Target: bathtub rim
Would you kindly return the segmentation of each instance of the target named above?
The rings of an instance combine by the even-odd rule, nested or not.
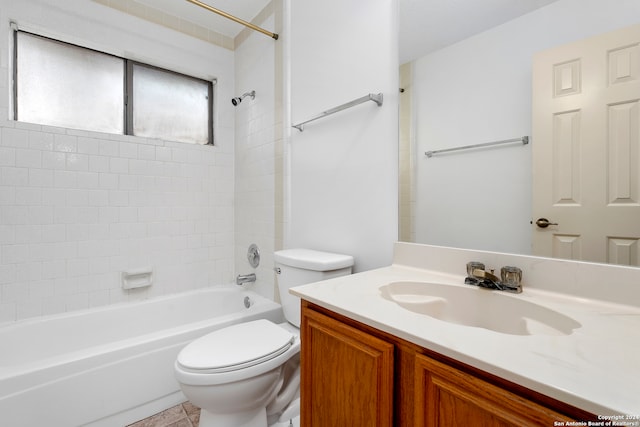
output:
[[[121,301],[109,304],[55,313],[29,317],[11,321],[0,322],[0,330],[7,328],[8,329],[25,325],[36,324],[47,321],[62,318],[81,316],[89,313],[109,311],[138,304],[144,305],[185,296],[201,293],[206,293],[218,290],[236,290],[240,293],[246,293],[257,296],[261,299],[279,304],[274,300],[262,295],[251,289],[241,288],[234,284],[222,284],[184,291],[148,297],[126,301]],[[133,292],[136,292],[134,288]]]

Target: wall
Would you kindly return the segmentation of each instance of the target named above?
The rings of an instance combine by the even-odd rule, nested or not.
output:
[[[235,131],[235,241],[236,245],[235,258],[236,270],[238,274],[256,273],[257,279],[254,285],[245,285],[265,296],[274,299],[274,266],[273,253],[279,239],[276,226],[278,207],[282,199],[282,188],[277,183],[277,173],[282,168],[276,153],[281,151],[281,124],[276,123],[282,101],[283,76],[281,70],[276,64],[282,62],[283,45],[282,0],[273,0],[252,22],[280,35],[278,42],[256,31],[245,30],[236,39],[235,61],[236,79],[235,91],[237,95],[253,90],[257,91],[255,100],[247,98],[236,108]],[[258,244],[261,260],[257,269],[252,269],[247,260],[247,249],[251,243]]]
[[[417,147],[414,160],[417,170],[416,241],[429,244],[529,254],[531,250],[531,151],[529,146],[513,145],[426,158],[424,151],[520,137],[531,133],[531,59],[534,52],[638,22],[640,18],[640,3],[634,0],[619,0],[608,2],[597,0],[560,0],[552,4],[500,26],[414,61],[413,66],[413,83],[414,128]]]
[[[371,93],[383,92],[384,102],[382,108],[368,102],[306,125],[303,132],[293,129],[286,153],[287,183],[291,196],[287,199],[285,243],[286,247],[303,247],[353,255],[355,259],[355,271],[361,271],[390,264],[393,242],[397,239],[398,215],[398,49],[397,2],[392,0],[366,1],[366,6],[359,0],[314,2],[308,1],[291,1],[291,106],[291,122],[297,124],[323,111]]]
[[[230,282],[234,272],[234,190],[233,159],[234,111],[229,101],[234,93],[234,56],[230,50],[95,3],[83,0],[52,1],[24,0],[19,2],[1,0],[0,8],[0,98],[0,323],[30,317],[98,306]],[[182,144],[159,140],[79,131],[10,121],[10,37],[9,20],[15,20],[20,27],[100,50],[208,79],[216,78],[215,147]],[[154,285],[147,290],[123,291],[120,287],[120,271],[147,266],[154,267]]]

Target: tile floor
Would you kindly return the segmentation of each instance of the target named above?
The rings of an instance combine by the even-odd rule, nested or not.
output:
[[[185,403],[175,406],[152,416],[129,425],[128,427],[198,427],[200,414],[200,410],[201,409],[186,401]]]

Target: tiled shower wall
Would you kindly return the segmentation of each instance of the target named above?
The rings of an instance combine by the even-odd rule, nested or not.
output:
[[[176,292],[231,281],[233,270],[233,181],[232,155],[210,147],[76,131],[56,128],[7,122],[0,129],[0,322],[45,314],[99,306],[126,300]],[[121,271],[153,267],[154,285],[147,290],[125,291],[121,289]]]
[[[222,103],[217,110],[217,146],[200,146],[127,136],[80,131],[9,121],[9,43],[0,43],[0,323],[73,310],[89,308],[231,282],[234,274],[234,178],[233,111],[229,101],[233,88],[233,55],[230,51],[91,2],[75,2],[73,13],[62,11],[66,4],[25,0],[19,3],[0,0],[1,36],[8,37],[8,20],[17,17],[19,23],[30,22],[37,27],[55,26],[54,31],[68,32],[79,38],[109,34],[109,43],[117,47],[119,43],[130,52],[156,60],[160,66],[172,67],[167,61],[173,60],[180,71],[203,70],[218,76],[217,95]],[[153,284],[150,288],[124,291],[121,287],[121,272],[148,267],[153,268]],[[158,40],[164,40],[166,45],[158,49]],[[103,23],[113,23],[112,27],[100,28]]]
[[[278,208],[282,203],[282,186],[278,180],[282,166],[282,156],[275,156],[283,142],[278,137],[281,132],[281,122],[276,119],[282,97],[282,71],[275,65],[282,62],[282,44],[254,31],[246,31],[236,37],[235,62],[236,94],[252,90],[257,91],[255,100],[246,99],[236,107],[235,126],[235,236],[236,247],[235,266],[238,274],[255,273],[258,280],[250,287],[264,296],[277,299],[275,295],[274,264],[273,255],[279,235],[276,226]],[[269,3],[253,21],[257,25],[282,33],[282,1],[274,0]],[[257,269],[251,268],[246,257],[247,248],[252,243],[258,244],[261,255],[261,262]]]

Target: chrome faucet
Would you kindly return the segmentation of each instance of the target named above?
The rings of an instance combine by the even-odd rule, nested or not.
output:
[[[237,285],[241,285],[248,282],[255,282],[256,280],[256,276],[255,272],[250,274],[242,275],[238,275],[236,278],[236,283]]]
[[[467,276],[465,279],[465,284],[475,285],[484,288],[509,292],[518,293],[522,293],[522,283],[521,285],[522,272],[520,268],[509,266],[501,267],[501,279],[493,274],[493,271],[489,272],[485,270],[484,264],[477,262],[469,262],[467,265]]]

